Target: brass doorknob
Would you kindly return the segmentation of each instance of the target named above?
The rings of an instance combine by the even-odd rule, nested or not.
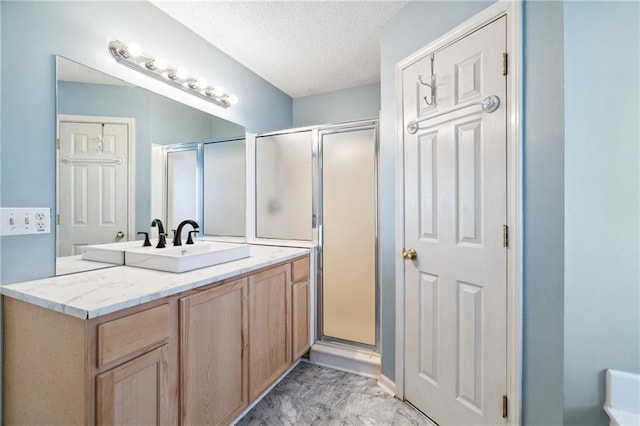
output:
[[[118,231],[116,234],[116,237],[119,239],[123,238],[125,235],[126,234],[122,231]]]
[[[403,249],[402,251],[402,255],[405,260],[413,260],[417,258],[417,253],[415,249],[411,248],[412,249]]]

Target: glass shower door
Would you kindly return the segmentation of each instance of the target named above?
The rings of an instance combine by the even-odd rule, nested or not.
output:
[[[341,341],[355,342],[367,346],[377,346],[377,280],[376,243],[377,228],[376,127],[367,128],[330,130],[320,132],[321,143],[322,225],[322,320],[322,332],[325,338]]]
[[[313,237],[313,182],[313,166],[312,137],[311,131],[296,132],[258,137],[256,141],[256,238],[311,241]]]

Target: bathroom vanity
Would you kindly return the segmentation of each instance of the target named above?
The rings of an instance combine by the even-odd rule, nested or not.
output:
[[[259,246],[251,246],[251,257],[179,274],[124,266],[16,284],[2,287],[4,336],[4,424],[227,424],[235,418],[278,379],[308,350],[312,336],[310,324],[310,253],[309,249]]]

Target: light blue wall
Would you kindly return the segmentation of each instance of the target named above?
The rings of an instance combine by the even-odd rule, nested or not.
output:
[[[306,96],[293,99],[293,127],[301,127],[313,125],[330,124],[367,119],[378,118],[380,107],[380,84],[376,83],[317,95]]]
[[[564,2],[565,187],[565,272],[564,425],[608,425],[608,419],[602,409],[605,398],[605,369],[609,368],[640,373],[640,276],[638,266],[639,249],[638,240],[640,213],[638,204],[640,131],[639,2]]]
[[[390,379],[395,380],[395,261],[397,254],[395,248],[395,225],[396,143],[396,107],[395,84],[395,64],[409,55],[428,44],[493,3],[478,1],[430,1],[426,2],[411,2],[406,6],[393,18],[386,23],[383,29],[381,49],[381,102],[380,125],[380,233],[379,237],[381,265],[381,327],[382,373]]]
[[[63,81],[58,83],[57,105],[59,114],[84,115],[133,118],[135,122],[135,194],[136,230],[146,230],[151,220],[150,209],[151,144],[159,144],[163,145],[199,141],[228,136],[244,136],[244,128],[183,104],[138,87],[80,83]],[[230,135],[232,128],[234,133]]]
[[[246,127],[248,131],[263,132],[292,127],[292,99],[147,2],[22,2],[2,1],[0,33],[2,46],[1,77],[2,126],[0,137],[0,164],[1,205],[5,207],[32,206],[55,208],[55,62],[54,55],[58,54],[137,85],[178,100]],[[241,102],[226,110],[122,66],[111,59],[106,46],[108,37],[140,43],[147,52],[165,56],[171,63],[182,65],[237,94]],[[1,237],[2,254],[0,265],[0,284],[51,276],[55,271],[54,257],[55,239],[53,233],[48,235]]]
[[[523,131],[524,135],[523,158],[523,308],[524,312],[523,347],[523,425],[562,425],[563,395],[563,276],[564,272],[563,243],[564,226],[563,213],[563,127],[562,2],[531,1],[524,3],[524,32]]]

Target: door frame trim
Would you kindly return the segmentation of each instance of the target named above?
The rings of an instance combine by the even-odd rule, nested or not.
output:
[[[128,189],[127,237],[135,240],[135,171],[135,118],[128,117],[95,116],[83,115],[56,114],[56,139],[60,139],[59,130],[61,122],[90,123],[119,124],[126,124],[128,131],[128,167],[127,171]],[[59,168],[60,164],[59,149],[56,149],[56,215],[59,214]],[[59,234],[59,226],[56,220],[56,257],[58,252]]]
[[[522,151],[523,143],[521,117],[522,105],[522,5],[520,1],[500,0],[437,39],[395,64],[396,130],[396,230],[395,246],[396,250],[395,265],[395,349],[395,381],[397,398],[404,399],[404,362],[405,326],[404,261],[399,254],[404,246],[404,156],[402,86],[402,71],[418,60],[459,40],[472,32],[502,16],[507,18],[507,40],[508,66],[506,103],[507,109],[507,217],[509,228],[509,247],[507,251],[507,367],[508,425],[521,425],[522,377],[522,237],[521,229],[522,219]]]

